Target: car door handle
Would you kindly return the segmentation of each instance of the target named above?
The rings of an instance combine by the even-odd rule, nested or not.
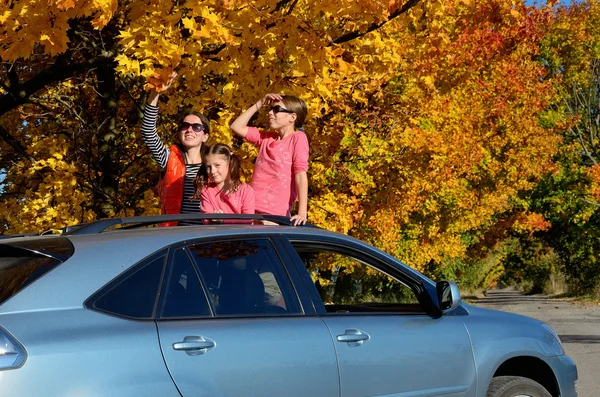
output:
[[[359,330],[355,329],[347,329],[343,335],[337,335],[337,340],[340,342],[348,343],[349,346],[360,346],[366,341],[370,339],[370,335],[366,334]]]
[[[172,345],[174,350],[182,351],[186,351],[187,354],[192,356],[204,354],[208,349],[212,349],[216,346],[215,342],[209,339],[205,338],[201,336],[186,336],[182,342],[177,342]]]

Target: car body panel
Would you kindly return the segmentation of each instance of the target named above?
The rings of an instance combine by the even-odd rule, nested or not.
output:
[[[554,357],[544,358],[544,360],[550,367],[556,377],[559,388],[560,396],[563,397],[577,397],[577,385],[578,375],[577,368],[574,361],[568,355],[562,355]]]
[[[327,328],[318,317],[300,317],[217,319],[178,321],[159,321],[158,326],[162,350],[169,370],[183,396],[208,396],[234,397],[243,395],[256,396],[274,395],[283,396],[339,396],[339,384],[335,351]],[[201,336],[216,343],[214,347],[199,355],[190,355],[173,349],[173,344],[183,340],[187,336]]]
[[[475,396],[476,384],[476,373],[469,339],[463,324],[457,316],[445,316],[435,319],[425,315],[361,315],[339,316],[334,314],[323,317],[334,338],[345,333],[349,330],[359,330],[370,337],[359,346],[335,340],[339,363],[342,393],[342,397],[376,396],[387,395],[400,396],[404,395],[417,396]]]
[[[507,360],[518,357],[532,357],[537,358],[547,363],[557,357],[565,357],[563,348],[557,339],[543,326],[541,321],[524,316],[516,314],[481,308],[463,304],[469,315],[461,317],[471,336],[475,360],[477,364],[481,386],[478,393],[485,393],[485,387],[491,380],[498,368]],[[566,360],[557,359],[553,361],[560,365],[560,369],[568,374],[576,373],[576,368],[570,359]],[[570,388],[558,383],[561,388]],[[571,379],[572,375],[566,375],[567,379]]]
[[[135,396],[180,396],[165,367],[158,341],[156,326],[153,321],[143,322],[126,320],[86,310],[82,308],[74,309],[6,314],[0,316],[0,323],[26,347],[28,357],[22,369],[0,371],[0,393],[4,396]]]

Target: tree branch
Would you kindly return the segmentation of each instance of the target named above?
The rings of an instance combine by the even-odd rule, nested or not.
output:
[[[587,199],[584,198],[583,201],[589,204],[600,207],[600,203]]]
[[[31,161],[35,161],[34,157],[27,153],[26,148],[9,133],[4,127],[0,126],[0,137],[18,153]]]
[[[281,0],[279,1],[278,1],[274,10],[274,12],[278,12],[279,11],[292,0]],[[294,0],[294,4],[296,1],[298,0]]]
[[[15,90],[19,85],[19,80],[16,71],[15,63],[14,62],[9,66],[8,76],[11,89]]]
[[[287,16],[289,16],[293,11],[293,10],[295,7],[298,1],[299,0],[294,0],[285,14]]]
[[[0,97],[0,116],[21,105],[29,102],[29,99],[34,93],[50,84],[64,80],[95,67],[100,64],[115,62],[112,58],[107,56],[99,56],[82,63],[70,63],[70,53],[66,52],[58,57],[53,65],[37,74],[23,84],[19,84],[15,87],[12,86],[12,78],[11,83],[10,91]]]
[[[347,42],[363,36],[369,33],[378,29],[384,25],[407,11],[418,4],[420,0],[408,0],[402,7],[390,14],[387,20],[383,21],[379,23],[375,23],[369,26],[366,30],[362,32],[356,31],[345,34],[339,37],[333,41],[333,44],[339,44]]]

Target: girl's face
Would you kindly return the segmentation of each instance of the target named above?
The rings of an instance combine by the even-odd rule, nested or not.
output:
[[[182,144],[184,148],[192,148],[201,146],[208,139],[209,135],[205,133],[204,127],[201,120],[198,116],[192,115],[187,115],[183,120],[179,128],[179,137]]]
[[[291,125],[293,128],[296,118],[296,114],[290,110],[286,108],[284,103],[282,101],[278,101],[271,104],[271,108],[268,113],[269,119],[269,124],[271,129],[278,130],[287,127]]]
[[[229,177],[229,163],[227,159],[224,155],[213,154],[205,155],[205,165],[207,173],[210,179],[217,187],[222,188]]]

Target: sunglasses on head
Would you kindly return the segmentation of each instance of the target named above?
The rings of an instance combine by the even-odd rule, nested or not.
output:
[[[291,114],[295,113],[294,111],[284,108],[279,105],[272,106],[270,110],[275,114],[282,112],[285,113]]]
[[[195,123],[181,122],[179,129],[180,133],[188,130],[191,125],[193,131],[196,133],[200,133],[204,131],[204,125],[200,123]]]

